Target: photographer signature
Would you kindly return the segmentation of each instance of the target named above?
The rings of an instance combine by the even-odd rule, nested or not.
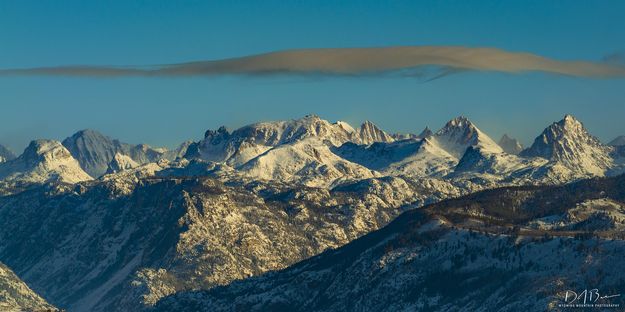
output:
[[[589,304],[596,303],[600,300],[603,300],[622,296],[619,294],[605,295],[600,293],[598,289],[585,289],[579,293],[571,290],[566,290],[564,297],[564,302],[568,304],[576,303],[585,304]]]

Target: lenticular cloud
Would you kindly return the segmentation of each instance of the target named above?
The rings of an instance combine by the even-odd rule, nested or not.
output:
[[[427,68],[439,68],[439,76],[458,71],[489,71],[509,73],[542,72],[571,76],[594,78],[618,78],[625,77],[625,65],[608,62],[578,61],[556,60],[528,53],[506,51],[493,48],[476,48],[452,46],[407,46],[401,47],[355,48],[334,48],[287,50],[233,58],[164,65],[146,66],[68,66],[8,69],[0,69],[0,75],[54,76],[115,77],[135,76],[154,77],[183,77],[237,75],[309,75],[364,76],[379,75],[397,72],[410,73],[404,76],[416,76]]]

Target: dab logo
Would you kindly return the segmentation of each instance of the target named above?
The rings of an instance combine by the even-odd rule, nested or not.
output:
[[[620,307],[620,303],[611,303],[610,300],[621,296],[620,294],[603,294],[596,288],[592,289],[585,289],[577,291],[570,290],[566,290],[563,297],[563,303],[559,304],[558,307],[562,307],[593,308],[591,307],[600,308],[615,308]]]

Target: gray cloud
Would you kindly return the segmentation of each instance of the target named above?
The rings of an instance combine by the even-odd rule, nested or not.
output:
[[[101,77],[128,77],[132,76],[155,77],[183,77],[233,75],[270,75],[274,74],[293,75],[320,75],[363,76],[397,72],[407,76],[423,76],[426,68],[437,68],[431,80],[459,71],[492,71],[510,73],[516,73],[536,71],[570,76],[596,78],[625,78],[625,66],[611,62],[573,61],[563,61],[551,59],[528,53],[510,52],[493,48],[477,48],[446,46],[408,46],[403,47],[302,49],[298,50],[287,50],[236,58],[145,67],[137,66],[64,66],[0,70],[1,75]]]

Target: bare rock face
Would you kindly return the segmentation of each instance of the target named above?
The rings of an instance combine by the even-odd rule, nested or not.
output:
[[[516,139],[510,137],[506,134],[504,134],[499,141],[498,144],[504,151],[505,152],[509,154],[518,155],[523,149],[523,147],[521,143]]]
[[[426,126],[422,132],[416,137],[421,138],[425,138],[433,135],[433,134],[432,130],[428,127]]]
[[[49,304],[42,298],[34,292],[7,267],[4,264],[0,263],[0,311],[12,312],[31,311],[58,311],[55,307]]]
[[[369,121],[365,121],[361,126],[358,132],[359,144],[371,144],[375,142],[392,142],[395,140],[393,137],[382,130],[373,123]]]
[[[145,144],[131,145],[108,137],[94,130],[87,129],[79,131],[70,137],[66,138],[62,143],[78,161],[83,169],[89,174],[96,178],[101,176],[107,172],[108,166],[117,154],[125,155],[138,164],[144,164],[157,161],[164,158],[177,156],[181,153],[170,153],[165,149],[153,148]]]

